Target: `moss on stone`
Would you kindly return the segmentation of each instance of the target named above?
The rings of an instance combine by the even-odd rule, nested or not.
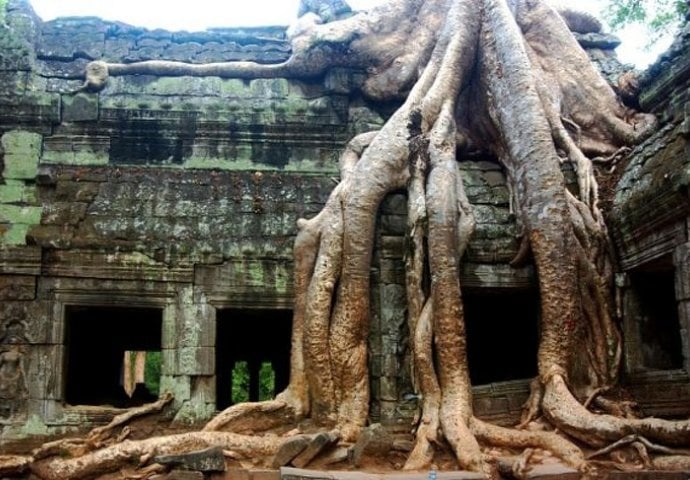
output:
[[[31,187],[27,187],[22,181],[20,184],[10,184],[0,185],[0,203],[35,203],[36,199],[36,195],[35,188]]]
[[[42,212],[42,207],[8,205],[4,205],[0,205],[0,222],[14,224],[23,224],[32,225],[40,223]]]
[[[14,224],[10,225],[9,229],[3,232],[0,238],[0,244],[5,245],[26,245],[26,236],[28,232],[32,225],[20,224]]]
[[[51,164],[76,165],[83,166],[89,165],[93,166],[100,165],[107,165],[109,162],[109,156],[107,152],[79,151],[46,151],[42,158],[42,163]]]

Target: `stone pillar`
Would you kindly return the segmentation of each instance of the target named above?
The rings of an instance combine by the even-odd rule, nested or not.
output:
[[[178,410],[174,421],[185,423],[198,423],[211,417],[215,410],[215,309],[208,304],[204,295],[194,295],[193,286],[187,286],[178,290],[177,302],[164,311],[163,362],[161,385],[161,391],[171,391],[175,396],[175,404]]]
[[[402,395],[412,391],[410,375],[410,358],[408,348],[409,335],[407,325],[407,315],[403,250],[403,239],[406,229],[406,196],[398,194],[388,196],[381,205],[379,228],[377,239],[375,264],[378,268],[376,276],[372,278],[372,296],[376,299],[372,303],[372,320],[376,319],[376,327],[372,323],[371,336],[376,335],[374,346],[370,343],[371,353],[372,383],[377,384],[372,393],[372,413],[378,412],[378,421],[385,425],[396,425],[407,422],[414,416],[416,405],[401,403]]]
[[[640,314],[640,308],[638,299],[631,287],[630,278],[628,273],[618,273],[615,280],[621,300],[622,328],[622,334],[624,339],[623,346],[623,357],[624,371],[629,374],[640,370],[643,368],[641,352],[642,348],[639,327],[641,321]]]
[[[688,242],[675,248],[673,259],[675,268],[675,296],[678,303],[678,313],[682,350],[684,361],[684,369],[690,376],[690,242]]]

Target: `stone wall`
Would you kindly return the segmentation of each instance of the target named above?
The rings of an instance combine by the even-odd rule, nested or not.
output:
[[[690,226],[690,197],[687,190],[690,177],[688,103],[690,56],[690,24],[686,24],[669,50],[642,75],[640,101],[643,108],[656,114],[660,121],[660,129],[630,154],[617,186],[610,218],[611,232],[618,251],[621,272],[617,278],[621,302],[625,343],[624,359],[627,381],[633,394],[645,404],[650,414],[687,416],[690,393],[690,317],[688,287],[690,268],[688,257]],[[650,329],[668,334],[650,333]]]

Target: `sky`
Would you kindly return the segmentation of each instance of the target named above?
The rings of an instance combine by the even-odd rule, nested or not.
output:
[[[227,0],[223,2],[216,0],[194,0],[190,2],[179,2],[168,0],[30,0],[36,11],[43,20],[49,20],[61,16],[98,16],[105,19],[120,21],[142,27],[195,31],[218,27],[272,25],[289,25],[294,18],[297,11],[299,0]],[[643,50],[648,37],[641,26],[630,26],[618,34],[624,42],[618,49],[619,58],[624,62],[636,64],[639,68],[643,68],[650,63],[667,48],[670,41],[660,42],[653,51],[647,52]],[[578,0],[576,8],[599,16],[604,2],[600,0]],[[386,0],[347,0],[353,9],[367,9]]]

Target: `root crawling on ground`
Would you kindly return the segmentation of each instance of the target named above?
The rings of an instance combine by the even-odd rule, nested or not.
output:
[[[580,401],[616,383],[622,353],[613,300],[611,247],[601,210],[591,157],[611,159],[649,134],[655,119],[624,107],[578,45],[560,15],[541,0],[399,0],[343,20],[292,29],[293,56],[282,64],[266,65],[243,62],[196,65],[159,61],[124,64],[94,63],[87,72],[86,88],[103,88],[109,74],[206,75],[248,78],[278,76],[313,77],[336,65],[369,69],[361,92],[371,99],[400,100],[400,106],[379,131],[359,135],[346,147],[341,162],[341,179],[318,216],[299,222],[295,248],[295,297],[290,386],[273,401],[233,406],[211,421],[202,432],[117,444],[74,458],[51,458],[32,464],[33,472],[45,480],[89,477],[151,454],[218,445],[238,455],[275,455],[286,438],[260,435],[241,436],[218,430],[257,431],[304,420],[342,442],[354,442],[367,422],[369,403],[367,352],[370,269],[378,205],[389,192],[408,190],[408,238],[405,257],[408,310],[414,386],[422,399],[414,446],[404,467],[413,471],[431,466],[437,445],[447,442],[461,468],[496,475],[495,465],[480,446],[548,450],[571,466],[583,470],[589,465],[580,446],[602,448],[632,438],[650,454],[659,445],[690,446],[690,421],[628,418],[590,412]],[[473,415],[459,268],[475,224],[458,165],[469,145],[500,162],[508,178],[513,210],[523,234],[520,262],[532,252],[541,296],[541,332],[537,372],[522,427],[541,415],[555,430],[508,429],[487,424]],[[577,195],[568,191],[560,165],[570,161],[577,174]],[[657,462],[687,466],[687,457],[675,455]]]

